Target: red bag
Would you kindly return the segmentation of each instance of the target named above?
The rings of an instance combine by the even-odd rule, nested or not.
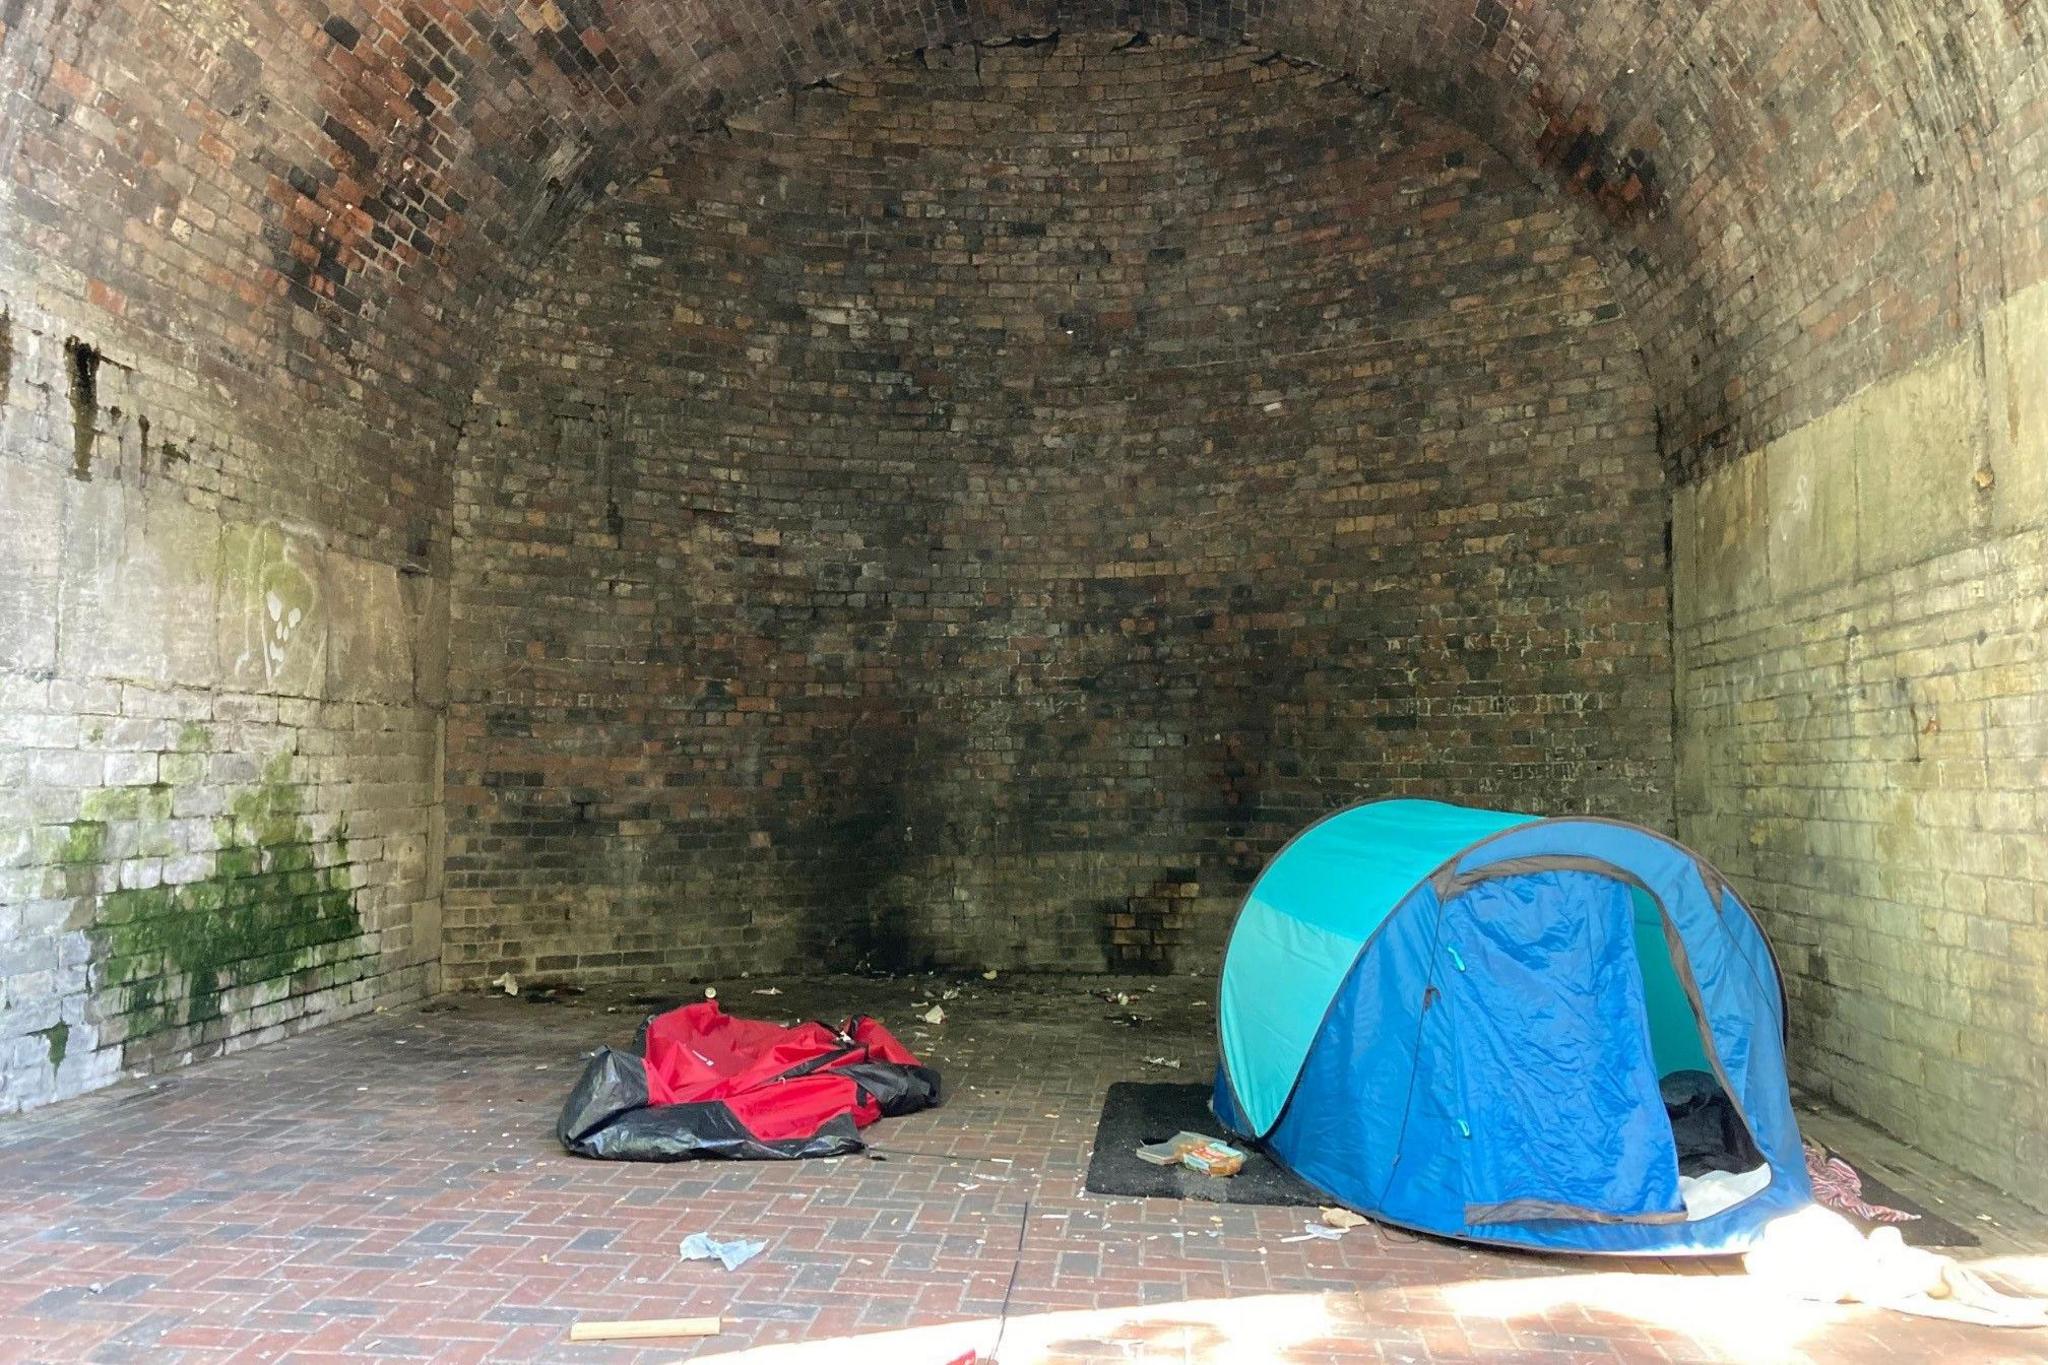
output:
[[[569,1150],[580,1155],[626,1159],[671,1160],[692,1156],[783,1157],[845,1154],[863,1146],[856,1132],[886,1115],[909,1113],[939,1103],[940,1079],[875,1020],[856,1016],[838,1030],[816,1022],[791,1027],[728,1016],[711,1000],[678,1008],[648,1020],[640,1059],[603,1048],[593,1057],[563,1111],[557,1135]]]

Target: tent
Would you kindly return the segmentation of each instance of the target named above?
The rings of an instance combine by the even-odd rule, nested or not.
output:
[[[1338,811],[1297,835],[1254,881],[1228,941],[1218,1008],[1221,1059],[1212,1105],[1220,1121],[1343,1205],[1395,1225],[1476,1241],[1587,1253],[1710,1254],[1744,1250],[1770,1219],[1812,1202],[1785,1072],[1785,1003],[1775,957],[1752,915],[1713,867],[1673,841],[1627,822],[1581,817],[1551,819],[1416,800],[1385,800]]]

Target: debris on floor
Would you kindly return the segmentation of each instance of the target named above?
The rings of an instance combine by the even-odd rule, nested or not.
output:
[[[1153,1165],[1164,1166],[1175,1166],[1180,1164],[1180,1152],[1170,1143],[1163,1142],[1142,1145],[1135,1149],[1135,1155],[1141,1160]]]
[[[1339,1241],[1344,1235],[1343,1229],[1319,1223],[1303,1223],[1303,1233],[1278,1239],[1284,1244],[1295,1243],[1318,1240],[1325,1241]]]
[[[941,1081],[876,1020],[857,1015],[837,1029],[815,1021],[794,1026],[728,1016],[715,1001],[702,1001],[648,1019],[639,1056],[606,1047],[593,1053],[558,1116],[557,1137],[571,1154],[602,1159],[667,1161],[701,1156],[752,1159],[846,1156],[863,1148],[859,1130],[876,1121],[932,1107],[940,1100]]]
[[[722,1319],[718,1317],[581,1322],[571,1324],[569,1336],[570,1341],[615,1341],[655,1339],[669,1337],[687,1337],[700,1338],[720,1335],[723,1329]]]
[[[1320,1209],[1322,1223],[1341,1232],[1367,1225],[1370,1220],[1346,1208],[1331,1206],[1327,1206]]]
[[[1872,1203],[1863,1199],[1863,1177],[1845,1160],[1809,1137],[1802,1140],[1806,1164],[1816,1204],[1874,1222],[1891,1223],[1919,1220],[1919,1214]]]
[[[935,1025],[942,1024],[945,1020],[946,1016],[942,1006],[935,1005],[919,1017],[924,1021]]]
[[[1840,1213],[1816,1204],[1767,1223],[1756,1247],[1743,1256],[1744,1269],[1753,1278],[1791,1296],[1825,1303],[1856,1302],[1916,1315],[1996,1327],[2048,1328],[2048,1302],[2006,1295],[1951,1258],[1904,1244],[1897,1226],[1882,1226],[1866,1235]]]
[[[1180,1069],[1182,1064],[1180,1059],[1170,1059],[1163,1056],[1148,1056],[1143,1059],[1147,1065],[1171,1069]]]
[[[335,1329],[330,1314],[307,1314],[302,1332],[273,1311],[279,1272],[360,1288],[362,1341],[394,1341],[419,1324],[418,1278],[513,1285],[512,1295],[449,1293],[432,1314],[508,1363],[646,1348],[650,1362],[701,1352],[811,1344],[811,1365],[943,1365],[974,1345],[986,1365],[1000,1296],[1015,1263],[1023,1262],[1003,1357],[1010,1365],[1041,1357],[1363,1361],[1414,1353],[1419,1312],[1470,1333],[1466,1356],[1507,1362],[1526,1354],[1531,1334],[1569,1334],[1580,1351],[1642,1354],[1645,1333],[1675,1359],[1839,1361],[2024,1357],[2048,1336],[1792,1300],[1742,1276],[1735,1261],[1678,1263],[1689,1275],[1611,1261],[1550,1262],[1371,1228],[1337,1242],[1279,1243],[1338,1204],[1304,1186],[1294,1208],[1243,1198],[1279,1172],[1254,1149],[1237,1177],[1210,1179],[1138,1161],[1135,1147],[1185,1130],[1238,1143],[1208,1112],[1210,1055],[1180,981],[1157,993],[1161,1050],[1187,1059],[1182,1073],[1129,1081],[1136,1039],[1069,982],[1015,974],[1001,986],[968,987],[975,1004],[932,1033],[980,1044],[988,1057],[971,1094],[955,1063],[938,1064],[967,1103],[860,1130],[875,1157],[810,1168],[689,1165],[626,1172],[541,1151],[534,1132],[600,1041],[632,1051],[642,989],[694,996],[703,985],[595,985],[580,1004],[515,1009],[466,994],[458,1013],[387,1017],[229,1057],[119,1105],[89,1104],[84,1125],[48,1109],[4,1123],[77,1141],[83,1158],[48,1163],[22,1144],[0,1154],[0,1184],[33,1202],[38,1218],[17,1224],[18,1289],[53,1295],[40,1314],[0,1310],[0,1341],[49,1341],[47,1359],[85,1359],[93,1346],[72,1350],[80,1322],[107,1339],[136,1323],[132,1275],[162,1277],[161,1248],[129,1231],[163,1224],[162,1188],[219,1193],[178,1215],[178,1233],[246,1217],[247,1189],[283,1190],[310,1210],[391,1186],[387,1166],[446,1173],[452,1149],[476,1169],[460,1196],[384,1201],[365,1236],[372,1251],[451,1216],[533,1238],[508,1257],[509,1236],[430,1233],[400,1257],[366,1257],[358,1239],[278,1240],[242,1238],[253,1271],[196,1296],[144,1291],[150,1326],[193,1335],[231,1317],[250,1324],[264,1349]],[[1230,1199],[1223,1205],[1084,1195],[1073,1178],[1113,1085],[1190,1096],[1109,1131],[1122,1166],[1163,1182],[1165,1200]],[[911,1021],[903,980],[800,979],[751,1011],[721,986],[726,1013],[881,1010],[893,1029]],[[304,1110],[352,1115],[321,1135],[328,1162],[282,1165],[234,1126],[231,1112],[282,1098]],[[731,1313],[720,1337],[568,1341],[571,1323],[692,1317]],[[848,1306],[916,1302],[888,1286],[957,1278],[970,1302],[936,1294],[900,1318],[828,1326]],[[677,1256],[683,1236],[768,1240],[741,1272]],[[1976,1229],[1975,1184],[1930,1187],[1899,1176],[1899,1191]],[[2015,1232],[1982,1254],[2021,1259],[2048,1245],[2039,1220],[2014,1207]],[[1875,1142],[1844,1120],[1826,1139],[1879,1179]],[[2000,1262],[1976,1269],[1995,1289],[2031,1293],[2039,1266]],[[926,1338],[815,1339],[897,1326],[934,1332]],[[1166,1302],[1146,1304],[1145,1283],[1171,1285]],[[50,1236],[91,1256],[47,1255]],[[562,1025],[588,1018],[602,1026],[577,1034]],[[1099,1319],[1047,1314],[1068,1304]],[[1035,1055],[1014,1046],[1028,1028]],[[919,1271],[931,1246],[939,1271]]]
[[[509,996],[516,996],[520,993],[518,983],[514,974],[508,971],[492,981],[491,985]]]
[[[718,1259],[727,1271],[735,1270],[765,1250],[767,1242],[738,1239],[720,1240],[701,1232],[691,1234],[680,1243],[679,1253],[684,1260],[699,1260]]]
[[[1243,1167],[1246,1157],[1243,1151],[1211,1136],[1183,1130],[1170,1139],[1140,1146],[1134,1151],[1141,1161],[1160,1166],[1183,1166],[1200,1174],[1222,1178],[1236,1175]]]

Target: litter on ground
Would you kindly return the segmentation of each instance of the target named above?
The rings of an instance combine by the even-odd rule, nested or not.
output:
[[[1140,1146],[1134,1151],[1140,1160],[1159,1166],[1182,1166],[1197,1173],[1222,1178],[1236,1175],[1243,1167],[1246,1157],[1243,1151],[1211,1136],[1185,1130],[1164,1141]]]
[[[718,1260],[727,1271],[735,1270],[765,1250],[766,1242],[737,1239],[721,1240],[700,1232],[689,1235],[680,1243],[679,1254],[686,1260]]]
[[[1756,1247],[1742,1257],[1748,1275],[1791,1296],[1827,1303],[1860,1302],[1909,1314],[1998,1327],[2048,1328],[2048,1303],[2003,1294],[1951,1258],[1904,1244],[1898,1227],[1886,1224],[1866,1235],[1839,1212],[1815,1204],[1767,1223]]]
[[[571,1325],[569,1336],[570,1341],[618,1341],[655,1339],[669,1337],[712,1337],[722,1333],[722,1319],[718,1317],[699,1318],[580,1322]]]
[[[1303,1234],[1280,1238],[1281,1243],[1296,1243],[1315,1240],[1328,1241],[1340,1240],[1344,1234],[1343,1230],[1317,1223],[1304,1223]]]

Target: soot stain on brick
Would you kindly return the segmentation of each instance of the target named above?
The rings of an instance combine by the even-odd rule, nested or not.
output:
[[[1530,92],[1530,101],[1548,122],[1537,143],[1537,153],[1565,188],[1585,195],[1614,226],[1636,226],[1658,218],[1667,207],[1658,167],[1646,149],[1622,145],[1597,113],[1583,108],[1567,110],[1557,104],[1549,92],[1539,85]]]
[[[835,904],[848,912],[836,947],[849,964],[866,969],[895,972],[913,969],[912,939],[901,905],[886,901],[881,894],[900,867],[902,800],[900,792],[872,787],[856,812],[828,823],[820,831],[822,848],[833,864],[820,880],[822,918],[829,922]]]
[[[221,998],[232,989],[285,978],[317,966],[320,948],[360,937],[363,929],[346,868],[347,836],[316,840],[303,810],[288,754],[268,762],[257,784],[231,798],[229,813],[215,821],[219,843],[213,874],[197,882],[114,890],[100,897],[88,930],[104,985],[126,992],[119,1013],[126,1017],[130,1043],[222,1017]],[[171,787],[110,788],[89,800],[83,818],[70,826],[58,861],[78,869],[105,865],[115,824],[167,825],[171,816]]]
[[[921,967],[904,906],[887,898],[887,886],[901,873],[907,851],[905,773],[911,768],[911,744],[906,736],[890,732],[885,723],[855,740],[853,753],[833,770],[845,774],[826,812],[806,824],[794,838],[807,903],[797,921],[805,959],[828,967],[895,972]]]
[[[323,23],[322,28],[332,40],[347,50],[354,50],[361,37],[359,30],[347,20],[339,16],[331,16]]]
[[[478,442],[483,480],[561,461],[511,433],[544,434],[566,403],[587,414],[593,383],[628,397],[664,387],[687,365],[690,391],[725,398],[627,424],[612,468],[674,460],[679,498],[634,496],[637,550],[677,555],[643,575],[596,534],[583,536],[550,583],[590,588],[591,622],[566,628],[509,600],[493,623],[566,659],[555,632],[631,665],[590,682],[615,693],[566,718],[536,699],[487,708],[467,765],[530,764],[534,786],[593,779],[539,737],[563,718],[629,731],[647,746],[602,779],[606,793],[660,778],[646,869],[579,860],[571,889],[666,901],[660,941],[620,925],[578,926],[580,951],[641,950],[681,967],[733,951],[811,964],[911,968],[997,949],[1018,962],[1100,967],[1107,916],[1187,912],[1144,890],[1166,864],[1189,863],[1210,898],[1240,890],[1293,829],[1361,788],[1525,792],[1550,769],[1498,755],[1525,722],[1480,702],[1470,719],[1413,701],[1433,675],[1479,699],[1604,687],[1578,662],[1469,651],[1457,601],[1528,602],[1528,612],[1605,627],[1604,609],[1571,595],[1608,579],[1565,570],[1536,583],[1519,559],[1503,586],[1416,550],[1380,546],[1378,529],[1440,516],[1452,536],[1546,534],[1404,481],[1412,454],[1491,481],[1478,432],[1437,422],[1415,395],[1435,379],[1374,380],[1401,405],[1382,420],[1376,397],[1344,401],[1281,439],[1317,440],[1324,423],[1365,423],[1389,464],[1308,458],[1273,475],[1262,388],[1296,421],[1317,381],[1291,345],[1369,335],[1373,317],[1415,306],[1401,277],[1370,267],[1329,312],[1268,308],[1300,265],[1283,251],[1253,263],[1282,284],[1224,278],[1205,264],[1217,245],[1174,159],[1146,169],[1143,127],[1131,136],[1146,198],[1072,234],[1070,210],[1097,206],[1091,176],[989,216],[970,182],[918,217],[871,160],[897,146],[932,88],[968,91],[967,49],[887,75],[889,121],[816,97],[817,116],[853,120],[854,145],[760,175],[749,154],[771,135],[745,126],[694,149],[706,162],[631,189],[545,289],[608,281],[570,325],[619,341],[659,334],[680,305],[714,350],[697,358],[618,345],[602,376],[562,381],[521,361],[507,369],[506,436]],[[1457,170],[1465,216],[1422,256],[1459,291],[1486,287],[1447,253],[1464,229],[1502,234],[1517,266],[1552,237],[1496,225],[1545,200],[1475,143],[1400,112],[1321,107],[1322,77],[1275,64],[1256,81],[1285,90],[1299,145],[1242,129],[1205,169],[1226,185],[1270,186],[1269,156],[1320,167],[1360,119],[1384,128],[1371,159],[1424,176]],[[763,286],[704,270],[644,281],[616,264],[624,223],[664,223],[656,255],[689,260],[705,227],[683,193],[700,173],[718,223],[726,205],[765,244]],[[928,268],[934,224],[958,221],[975,250],[1047,288],[1014,304],[968,304],[971,283]],[[514,856],[552,848],[523,793],[504,783],[462,819]],[[1166,310],[1245,300],[1257,330],[1239,347],[1186,349]],[[1324,224],[1359,211],[1391,232],[1416,231],[1404,210],[1357,205],[1342,188],[1318,188],[1296,205],[1318,254]],[[815,333],[812,309],[903,292],[905,337],[836,322]],[[873,254],[859,257],[816,213],[845,183],[872,204]],[[603,531],[609,481],[573,446],[580,473],[547,506]],[[649,623],[597,624],[617,582],[650,578]],[[541,922],[555,901],[520,888],[487,897],[512,925]],[[536,503],[512,500],[486,554],[517,554]],[[1067,272],[1099,268],[1112,250],[1144,264],[1121,281],[1077,289]],[[1555,378],[1534,354],[1503,356],[1503,377],[1540,394]],[[935,404],[898,384],[945,384],[958,424],[910,429]],[[1456,342],[1413,350],[1412,365],[1459,385]],[[1064,97],[988,88],[990,129],[1008,129],[1012,105]],[[1357,527],[1324,522],[1320,496],[1357,484]],[[1182,363],[1223,358],[1257,379],[1195,384]],[[688,721],[653,698],[672,675],[698,680]],[[788,518],[821,534],[763,542],[739,528]],[[1080,405],[1107,385],[1129,402],[1110,418]],[[1511,291],[1514,314],[1552,316],[1552,299]],[[1646,526],[1616,505],[1615,533],[1657,535],[1662,511]],[[1585,332],[1592,355],[1630,345],[1605,327]],[[1568,214],[1553,239],[1578,253],[1583,228]],[[1041,57],[985,53],[1026,77]],[[723,943],[697,931],[701,913],[735,932]],[[1369,250],[1347,226],[1329,250]],[[1092,41],[1054,61],[1098,62]],[[1271,549],[1271,567],[1254,573],[1241,557]],[[459,877],[485,860],[462,852],[450,868]],[[1213,533],[1192,520],[1230,508]],[[739,349],[758,333],[759,367]],[[950,483],[970,448],[964,490]]]
[[[82,481],[89,479],[98,410],[97,378],[102,356],[93,346],[75,337],[66,339],[65,349],[70,375],[70,400],[73,424],[74,477]]]
[[[1195,897],[1199,889],[1199,871],[1192,867],[1169,869],[1142,889],[1121,900],[1105,899],[1097,904],[1106,969],[1112,972],[1147,975],[1171,975],[1175,969],[1178,947],[1185,941]]]

